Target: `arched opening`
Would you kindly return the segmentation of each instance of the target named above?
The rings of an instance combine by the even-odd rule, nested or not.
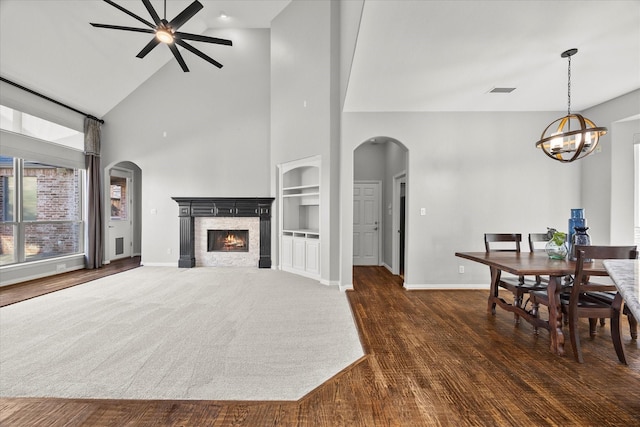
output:
[[[394,274],[403,276],[406,270],[405,259],[406,238],[405,225],[405,208],[408,202],[407,194],[408,170],[408,150],[402,143],[393,138],[385,136],[376,136],[362,142],[354,151],[353,184],[353,266],[374,265],[383,266]]]
[[[118,259],[141,256],[141,247],[142,213],[141,209],[142,191],[142,169],[136,164],[129,161],[119,161],[106,166],[104,172],[105,239],[104,256],[105,264]]]

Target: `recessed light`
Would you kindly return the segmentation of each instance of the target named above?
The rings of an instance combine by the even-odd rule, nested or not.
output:
[[[219,17],[221,19],[225,20],[229,19],[229,15],[228,15],[223,11],[221,11]]]
[[[509,93],[513,92],[516,88],[504,87],[494,87],[493,89],[488,92],[491,93]]]

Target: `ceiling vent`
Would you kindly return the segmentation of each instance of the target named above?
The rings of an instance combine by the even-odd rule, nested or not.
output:
[[[489,93],[509,93],[513,92],[516,88],[500,87],[496,87],[489,91]]]

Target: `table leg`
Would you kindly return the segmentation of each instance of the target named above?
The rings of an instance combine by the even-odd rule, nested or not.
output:
[[[551,352],[560,356],[564,355],[564,335],[562,329],[562,313],[560,299],[560,292],[562,288],[562,276],[550,276],[549,284],[547,288],[549,303],[549,321],[550,343],[550,348]]]
[[[497,269],[493,267],[490,267],[491,279],[490,288],[490,292],[488,300],[488,305],[487,309],[489,314],[495,315],[496,311],[496,304],[495,300],[497,299],[498,295],[498,285],[500,278],[501,274],[501,270]]]

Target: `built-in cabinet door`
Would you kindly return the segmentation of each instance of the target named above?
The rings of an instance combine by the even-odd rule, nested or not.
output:
[[[314,239],[307,239],[305,243],[306,244],[305,248],[306,262],[305,269],[307,273],[314,274],[320,274],[319,263],[319,241]]]
[[[295,269],[304,271],[306,258],[305,254],[306,250],[305,239],[301,238],[293,238],[293,263],[292,267]]]
[[[293,237],[289,236],[282,236],[282,258],[281,262],[283,268],[287,269],[292,267],[293,263]]]

